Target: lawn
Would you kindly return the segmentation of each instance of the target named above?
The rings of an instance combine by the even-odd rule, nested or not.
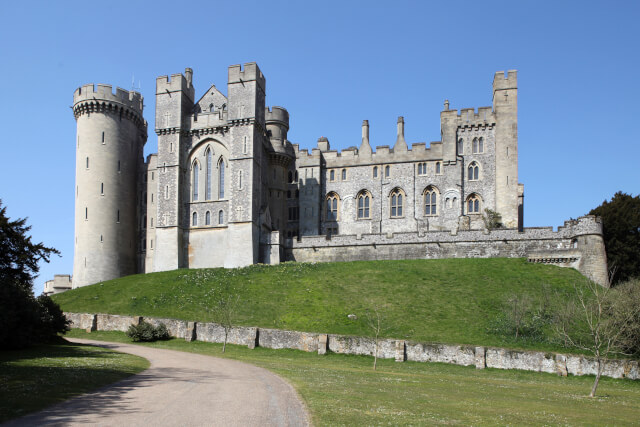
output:
[[[294,385],[308,406],[315,425],[432,425],[436,424],[497,425],[637,425],[640,418],[640,382],[602,378],[596,399],[587,397],[594,377],[560,377],[549,374],[489,369],[482,370],[454,365],[431,363],[397,363],[391,360],[379,360],[377,372],[372,371],[372,357],[331,354],[324,356],[292,350],[249,349],[238,346],[227,346],[227,353],[221,353],[221,345],[173,339],[144,345],[236,359],[266,368],[284,377]],[[68,336],[111,341],[129,342],[128,338],[121,332],[94,332],[90,334],[80,330],[72,330]]]
[[[215,320],[210,310],[216,290],[221,289],[239,294],[241,302],[236,313],[235,324],[293,330],[363,336],[372,334],[366,323],[366,313],[376,308],[383,314],[383,337],[421,341],[547,350],[559,350],[550,331],[545,331],[544,337],[535,341],[516,340],[489,332],[492,323],[504,310],[507,299],[513,295],[527,294],[536,305],[545,301],[561,301],[573,295],[573,283],[584,279],[576,270],[529,263],[522,259],[494,259],[470,259],[371,261],[336,263],[286,263],[275,266],[257,265],[239,269],[179,270],[126,277],[73,290],[53,296],[64,311],[149,316],[201,321]],[[349,314],[355,314],[357,319],[349,319]]]
[[[0,352],[0,423],[24,415],[115,382],[148,368],[149,362],[143,358],[96,347],[66,343],[62,344],[43,345],[23,350],[5,351]]]

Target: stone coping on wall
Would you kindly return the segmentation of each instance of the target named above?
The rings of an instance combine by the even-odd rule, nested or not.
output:
[[[538,227],[524,228],[523,232],[516,229],[474,230],[461,230],[456,232],[446,231],[399,232],[384,234],[334,235],[329,238],[323,235],[319,236],[302,236],[300,240],[290,239],[288,243],[292,249],[363,245],[380,245],[402,243],[432,243],[491,242],[496,241],[513,242],[533,240],[546,240],[569,239],[579,235],[593,234],[602,235],[602,224],[594,217],[588,216],[578,220],[568,221],[555,232],[552,227]]]
[[[564,376],[569,375],[595,375],[597,369],[596,360],[581,355],[519,350],[479,346],[430,343],[424,343],[391,339],[379,339],[378,344],[378,357],[394,359],[399,362],[405,361],[449,363],[465,366],[474,366],[478,369],[490,368],[523,370],[539,372],[553,373]],[[227,340],[229,344],[245,345],[250,348],[261,347],[273,349],[293,349],[324,354],[328,351],[335,353],[374,356],[375,342],[374,338],[292,331],[266,328],[237,326],[230,329]],[[162,322],[167,328],[171,336],[189,341],[196,340],[205,342],[220,343],[224,342],[224,328],[219,324],[211,322],[194,322],[172,319],[104,314],[76,313],[65,313],[66,317],[72,322],[71,326],[89,331],[125,331],[132,325],[138,324],[143,320],[157,326]],[[619,360],[611,359],[606,361],[604,370],[602,375],[614,378],[640,379],[640,368],[638,360]]]

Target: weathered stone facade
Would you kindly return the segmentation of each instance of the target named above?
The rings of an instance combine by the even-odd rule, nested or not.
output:
[[[266,79],[255,63],[228,67],[227,96],[213,85],[197,100],[190,70],[156,80],[155,131],[158,137],[158,151],[143,162],[141,155],[146,138],[146,123],[142,118],[142,97],[139,93],[117,90],[115,96],[108,85],[85,85],[74,94],[74,111],[78,124],[76,239],[73,286],[77,287],[137,272],[163,271],[179,268],[233,267],[287,260],[306,261],[507,256],[574,267],[603,284],[607,283],[601,224],[592,216],[568,222],[556,232],[549,228],[523,228],[523,185],[518,183],[517,72],[495,73],[493,84],[493,106],[452,110],[447,100],[441,115],[441,141],[409,144],[404,140],[404,118],[397,118],[397,138],[393,146],[370,147],[368,121],[363,121],[360,145],[336,152],[324,136],[310,152],[288,141],[289,113],[283,107],[265,107]],[[500,213],[505,229],[487,231],[482,216],[487,208]]]

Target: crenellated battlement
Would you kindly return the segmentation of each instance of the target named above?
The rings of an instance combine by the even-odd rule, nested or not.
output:
[[[558,227],[558,232],[563,232],[567,235],[574,236],[589,235],[593,234],[598,235],[602,235],[603,233],[602,219],[594,215],[586,215],[578,218],[565,221],[563,226]]]
[[[255,62],[244,63],[244,68],[239,64],[229,66],[228,71],[228,84],[239,83],[250,81],[256,81],[263,91],[266,91],[266,80],[263,74]]]
[[[496,117],[492,107],[478,107],[477,111],[473,108],[463,108],[459,110],[446,110],[441,112],[441,118],[452,121],[459,127],[479,127],[494,126],[496,122]]]
[[[180,73],[157,77],[156,82],[156,95],[166,93],[177,92],[181,91],[186,94],[193,100],[195,92],[191,79],[193,72],[186,68],[187,77]]]
[[[140,93],[133,91],[128,91],[118,87],[117,86],[114,94],[112,85],[104,84],[85,84],[74,91],[74,111],[76,104],[86,101],[95,102],[105,101],[119,104],[132,110],[142,117],[143,105],[143,97]]]
[[[507,72],[501,71],[495,73],[493,84],[493,90],[517,89],[517,70],[508,70]]]
[[[271,107],[265,107],[265,122],[267,125],[271,123],[277,123],[285,126],[288,130],[289,126],[289,113],[285,108],[277,106]]]

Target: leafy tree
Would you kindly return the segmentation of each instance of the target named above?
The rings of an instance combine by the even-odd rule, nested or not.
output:
[[[28,233],[31,227],[26,225],[26,219],[10,220],[6,214],[6,209],[0,201],[0,348],[4,349],[25,347],[31,344],[46,341],[56,337],[58,332],[65,332],[68,328],[68,324],[60,309],[50,298],[43,296],[36,299],[33,293],[33,282],[39,270],[38,263],[41,259],[48,263],[51,254],[60,254],[56,249],[47,247],[40,243],[33,243]]]
[[[618,191],[610,201],[605,201],[599,206],[588,213],[601,217],[603,221],[604,240],[609,267],[614,269],[616,273],[613,279],[614,284],[635,277],[640,277],[640,195],[635,197]]]

